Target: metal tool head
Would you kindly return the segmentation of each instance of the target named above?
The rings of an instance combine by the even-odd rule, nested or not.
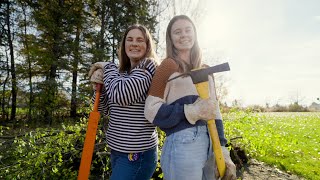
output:
[[[230,69],[229,65],[227,62],[225,63],[214,66],[206,68],[204,68],[193,70],[188,73],[191,77],[194,84],[197,84],[203,82],[208,81],[208,75],[220,72],[229,71]]]

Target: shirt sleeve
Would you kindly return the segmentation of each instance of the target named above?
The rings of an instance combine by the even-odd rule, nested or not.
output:
[[[100,98],[98,107],[98,111],[104,115],[107,116],[109,115],[108,107],[106,91],[103,85],[100,95]],[[95,102],[96,92],[95,90],[93,96],[91,100],[92,104],[96,103]]]
[[[138,66],[133,69],[129,74],[120,73],[117,67],[113,62],[105,66],[104,74],[104,78],[103,78],[106,89],[107,96],[111,102],[124,106],[132,104],[141,101],[145,99],[151,83],[152,77],[154,74],[156,66],[154,62],[149,60],[150,61],[145,60],[141,61]]]

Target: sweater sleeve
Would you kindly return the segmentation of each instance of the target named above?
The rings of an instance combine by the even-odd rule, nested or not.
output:
[[[105,66],[104,74],[104,78],[103,78],[106,89],[107,96],[111,102],[124,106],[129,105],[133,103],[138,102],[145,98],[150,86],[152,78],[154,74],[156,66],[154,62],[150,60],[150,63],[144,66],[148,60],[142,60],[139,65],[130,72],[130,74],[124,74],[120,73],[117,67],[113,62]]]
[[[227,144],[227,140],[225,136],[224,131],[223,121],[220,119],[216,119],[215,121],[217,130],[218,132],[218,134],[221,146],[225,146]]]
[[[161,99],[157,97],[149,95],[146,100],[145,109],[145,116],[148,121],[161,128],[171,128],[175,126],[186,119],[184,113],[184,108],[183,104],[177,104],[179,103],[171,104],[167,104]]]
[[[149,94],[146,100],[145,109],[145,116],[148,121],[161,128],[170,128],[176,126],[180,121],[185,120],[184,110],[183,105],[179,103],[167,104],[165,94],[165,90],[167,83],[168,78],[169,79],[170,75],[177,71],[177,65],[170,59],[165,59],[157,69],[150,88]]]

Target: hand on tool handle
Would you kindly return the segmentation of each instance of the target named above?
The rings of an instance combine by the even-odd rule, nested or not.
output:
[[[91,77],[96,70],[101,69],[102,69],[103,72],[105,66],[110,63],[108,62],[97,62],[92,65],[88,74],[90,79]]]
[[[99,84],[104,84],[103,81],[103,69],[98,69],[96,70],[92,73],[90,77],[90,81],[92,85],[94,90],[96,90],[96,86],[97,82]]]
[[[104,84],[103,81],[103,75],[104,67],[109,63],[107,62],[97,62],[92,65],[88,74],[94,90],[96,90],[96,83],[100,84]]]
[[[226,165],[226,171],[224,175],[221,180],[235,180],[237,179],[236,172],[236,167],[232,160],[231,159],[229,149],[228,151],[227,147],[221,146],[222,150]],[[216,179],[219,179],[219,173],[217,167],[215,171],[216,177]]]
[[[216,115],[216,112],[213,110],[216,109],[217,103],[217,102],[216,98],[211,98],[211,97],[207,99],[198,98],[193,104],[188,104],[184,105],[184,112],[186,117],[190,124],[195,124],[198,120],[202,119],[203,120],[210,120],[215,119]]]

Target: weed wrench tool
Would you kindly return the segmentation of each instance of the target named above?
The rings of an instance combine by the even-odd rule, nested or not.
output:
[[[100,118],[100,112],[99,114],[98,109],[100,98],[100,91],[101,93],[102,84],[96,83],[96,92],[95,101],[92,112],[90,112],[87,130],[83,149],[82,154],[79,171],[78,176],[78,180],[88,180],[88,179],[90,172],[91,163],[94,149],[96,134],[97,129],[99,120]]]

